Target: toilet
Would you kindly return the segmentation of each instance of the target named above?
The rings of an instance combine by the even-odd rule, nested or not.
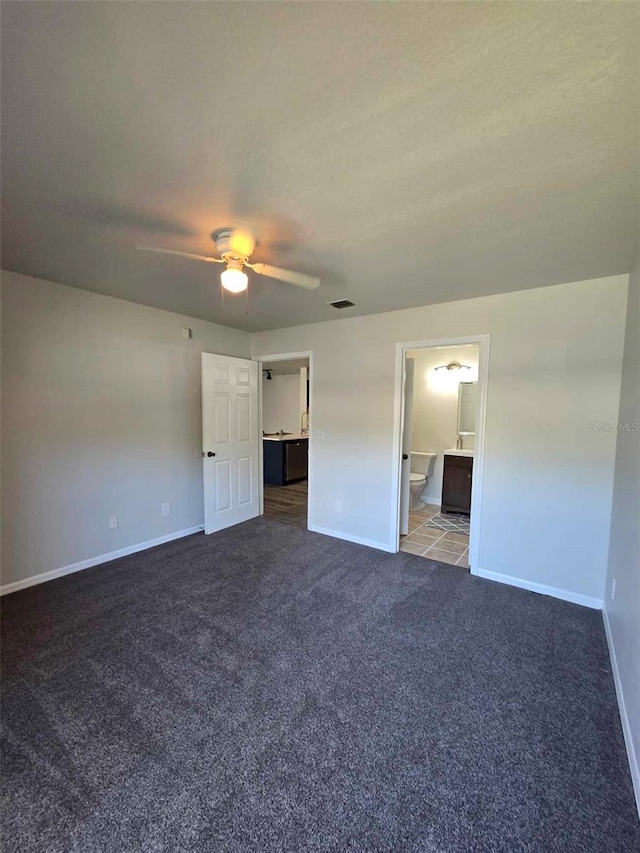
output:
[[[433,475],[436,453],[413,451],[411,452],[410,475],[410,512],[417,510],[422,504],[420,497],[426,486],[427,478]]]

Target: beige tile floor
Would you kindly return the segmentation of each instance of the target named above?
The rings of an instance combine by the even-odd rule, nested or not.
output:
[[[409,532],[407,536],[401,537],[400,550],[409,553],[468,569],[468,554],[469,536],[461,533],[440,531],[436,528],[427,527],[426,523],[431,517],[439,512],[439,507],[431,506],[425,506],[409,517]]]

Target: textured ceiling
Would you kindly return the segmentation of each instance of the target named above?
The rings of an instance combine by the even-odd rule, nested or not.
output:
[[[3,268],[247,329],[265,329],[621,273],[631,268],[637,231],[638,79],[638,5],[634,3],[227,3],[7,2],[2,7]],[[254,276],[246,315],[243,297],[227,298],[222,314],[217,267],[134,251],[138,242],[210,254],[210,231],[238,220],[253,224],[261,244],[254,258],[322,276],[323,285],[312,293]],[[339,313],[325,303],[347,295],[357,306]]]

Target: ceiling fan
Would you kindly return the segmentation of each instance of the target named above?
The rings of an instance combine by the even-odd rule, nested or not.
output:
[[[317,289],[321,279],[304,274],[261,263],[250,263],[250,258],[256,246],[256,239],[248,229],[227,227],[216,230],[211,236],[215,244],[218,257],[197,254],[145,245],[136,245],[137,250],[180,256],[209,263],[218,263],[226,265],[220,276],[222,288],[232,293],[242,293],[248,289],[248,277],[243,268],[247,268],[258,274],[309,290]]]

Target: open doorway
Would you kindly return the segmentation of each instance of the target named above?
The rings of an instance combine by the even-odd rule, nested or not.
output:
[[[309,422],[310,416],[310,356],[292,358],[267,358],[261,362],[261,383],[263,483],[263,511],[265,516],[277,521],[306,529],[308,525]]]
[[[457,339],[448,344],[441,342],[407,345],[401,349],[401,409],[399,444],[399,478],[397,544],[398,550],[452,565],[466,571],[474,569],[480,504],[486,382],[486,351],[488,340]]]

